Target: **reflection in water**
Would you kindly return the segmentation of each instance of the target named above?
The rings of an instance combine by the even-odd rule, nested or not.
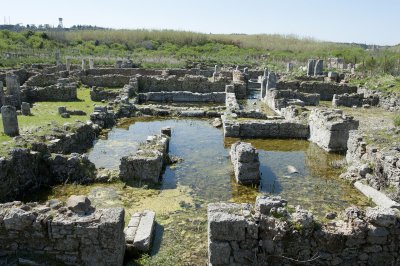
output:
[[[161,128],[168,125],[173,127],[170,145],[170,153],[184,159],[181,163],[167,168],[164,174],[161,189],[175,189],[177,184],[191,188],[191,196],[206,202],[224,201],[247,202],[254,202],[256,196],[261,192],[281,195],[294,205],[298,204],[313,211],[317,215],[323,215],[329,211],[339,211],[351,204],[366,204],[363,197],[347,184],[337,178],[338,171],[330,167],[330,163],[335,160],[343,159],[342,155],[327,153],[315,145],[304,140],[264,140],[256,139],[244,140],[253,144],[259,152],[262,178],[259,188],[237,185],[234,180],[233,169],[229,157],[229,151],[230,145],[239,139],[228,138],[224,140],[222,131],[211,126],[208,121],[188,119],[184,120],[136,120],[127,128],[115,128],[108,135],[108,139],[98,141],[89,155],[90,159],[99,167],[118,168],[119,158],[135,151],[137,144],[146,139],[148,135],[159,133]],[[289,164],[297,169],[298,173],[288,173]]]

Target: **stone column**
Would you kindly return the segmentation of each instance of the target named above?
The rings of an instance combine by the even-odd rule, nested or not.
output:
[[[69,71],[70,71],[71,66],[71,62],[70,58],[67,58],[66,61],[66,70]]]
[[[309,76],[313,76],[315,71],[315,69],[316,59],[310,59],[308,60],[307,69],[307,75]]]
[[[91,58],[89,60],[89,69],[94,69],[94,60],[95,59]]]
[[[85,59],[82,59],[81,66],[81,68],[83,71],[86,70],[86,63]]]
[[[264,77],[263,75],[261,82],[261,99],[263,99],[266,95],[266,89],[267,81],[267,77]]]
[[[19,135],[19,129],[17,115],[16,108],[13,106],[6,105],[1,107],[1,112],[3,125],[4,133],[9,136],[13,137]]]
[[[30,108],[30,104],[26,102],[22,102],[21,107],[21,111],[22,115],[29,116],[27,115],[31,115]]]
[[[293,63],[289,63],[291,62],[287,63],[287,72],[291,72],[293,69]]]
[[[16,107],[18,107],[21,105],[20,94],[20,87],[19,83],[18,76],[13,74],[7,74],[6,77],[6,83],[7,89],[5,95],[9,96],[8,97],[8,101],[7,105],[12,105]]]
[[[314,71],[314,76],[322,75],[323,73],[323,60],[317,60],[315,64]]]
[[[268,75],[268,70],[266,67],[264,70],[263,77],[265,77],[265,79]]]
[[[3,90],[3,83],[4,82],[0,81],[0,109],[3,104],[4,91]]]
[[[218,65],[215,65],[214,68],[214,72],[216,73],[220,72],[218,70]]]
[[[244,74],[247,75],[249,74],[248,69],[248,67],[245,67],[243,71]]]
[[[55,56],[56,64],[57,66],[61,64],[61,58],[60,60],[61,56],[60,58],[60,52],[58,51],[59,52],[55,52]]]
[[[266,89],[267,90],[274,88],[276,88],[276,76],[274,72],[270,72],[268,75]]]

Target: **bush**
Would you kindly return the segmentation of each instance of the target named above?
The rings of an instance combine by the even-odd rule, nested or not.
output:
[[[394,121],[395,126],[398,127],[400,126],[400,115],[396,115],[398,116],[395,116]]]

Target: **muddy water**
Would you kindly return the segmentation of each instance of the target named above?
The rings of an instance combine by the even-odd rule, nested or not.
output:
[[[233,171],[229,156],[230,145],[238,139],[224,139],[222,130],[213,128],[207,120],[186,119],[182,120],[133,119],[128,120],[108,133],[107,138],[98,140],[94,147],[89,153],[89,158],[99,167],[118,169],[119,161],[121,157],[135,152],[138,144],[146,139],[148,135],[158,134],[163,126],[172,126],[172,136],[170,144],[170,153],[184,159],[180,163],[167,167],[160,186],[154,188],[146,185],[136,186],[127,186],[120,182],[108,184],[96,184],[88,186],[74,185],[66,185],[55,187],[45,193],[42,199],[55,198],[65,199],[72,194],[87,194],[96,207],[107,207],[124,206],[126,211],[126,222],[134,212],[146,209],[154,210],[157,214],[156,234],[151,256],[144,256],[129,265],[205,265],[207,260],[207,218],[206,209],[209,202],[223,201],[246,202],[254,202],[256,196],[262,193],[278,194],[287,199],[291,205],[300,205],[311,210],[318,217],[323,217],[326,212],[334,211],[339,212],[349,205],[365,205],[369,203],[360,194],[338,178],[339,172],[330,166],[332,161],[344,159],[342,155],[328,154],[315,145],[303,140],[249,140],[259,151],[261,165],[262,181],[259,187],[238,186],[234,181]],[[296,167],[297,173],[289,173],[288,166]]]

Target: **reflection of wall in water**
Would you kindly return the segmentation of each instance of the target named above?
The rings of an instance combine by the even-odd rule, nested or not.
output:
[[[309,170],[312,176],[327,177],[333,177],[336,175],[338,175],[337,170],[332,167],[332,162],[335,161],[344,159],[344,155],[342,155],[335,153],[329,153],[325,151],[319,147],[315,144],[310,142],[306,151],[306,157],[305,162],[306,166]]]

